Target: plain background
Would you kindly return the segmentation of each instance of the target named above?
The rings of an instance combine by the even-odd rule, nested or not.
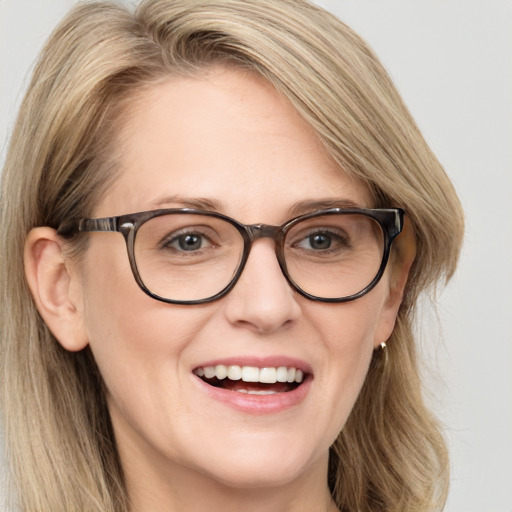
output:
[[[426,374],[429,400],[444,425],[452,457],[452,485],[446,512],[512,512],[512,225],[511,199],[512,189],[512,0],[318,0],[320,4],[330,9],[367,39],[388,69],[424,134],[455,183],[467,214],[467,232],[459,270],[448,288],[440,294],[436,313],[432,305],[426,303],[421,340],[422,356],[430,369]],[[70,0],[0,0],[0,158],[3,163],[9,133],[36,54],[52,28],[74,2]]]

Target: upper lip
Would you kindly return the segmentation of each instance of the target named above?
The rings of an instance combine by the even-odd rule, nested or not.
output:
[[[293,357],[281,355],[277,355],[275,356],[268,356],[264,357],[260,356],[233,356],[205,361],[194,366],[193,369],[202,368],[220,365],[231,366],[241,366],[263,368],[293,367],[301,370],[305,374],[313,374],[311,366],[303,360]]]

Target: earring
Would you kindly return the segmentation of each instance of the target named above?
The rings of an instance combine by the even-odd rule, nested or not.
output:
[[[384,362],[384,368],[386,368],[388,364],[388,353],[389,351],[385,342],[381,342],[380,345],[380,358],[384,357],[382,358],[384,358],[383,364]]]

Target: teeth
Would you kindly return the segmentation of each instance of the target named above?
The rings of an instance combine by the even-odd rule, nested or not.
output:
[[[215,377],[220,380],[227,378],[234,381],[239,380],[256,383],[256,382],[272,384],[278,382],[299,383],[303,382],[304,374],[302,370],[291,367],[269,367],[261,368],[248,366],[226,365],[219,364],[215,366],[198,367],[194,372],[197,376],[209,379]],[[260,392],[240,390],[242,392],[247,392],[251,394],[268,394],[272,391],[266,391]]]
[[[242,367],[241,371],[242,375],[241,380],[245,382],[259,382],[259,378],[260,370],[256,367]]]
[[[288,369],[285,367],[278,367],[276,371],[276,378],[277,382],[279,382],[283,383],[287,382],[287,377]]]
[[[228,374],[228,368],[224,365],[216,365],[215,368],[215,376],[220,380],[222,380],[226,378]]]
[[[272,390],[251,390],[239,389],[238,392],[247,394],[256,395],[266,395],[277,394],[277,392]]]
[[[259,372],[259,381],[263,383],[276,383],[277,379],[277,372],[276,368],[262,368]]]
[[[228,367],[227,378],[234,381],[242,379],[242,368],[239,366],[235,366],[233,365]]]
[[[204,370],[204,376],[207,378],[211,378],[215,377],[216,372],[215,367],[205,367]]]

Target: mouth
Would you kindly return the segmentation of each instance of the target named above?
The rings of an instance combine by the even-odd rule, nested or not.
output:
[[[271,395],[281,393],[288,393],[298,388],[308,376],[302,369],[291,366],[264,367],[229,365],[218,364],[214,366],[197,367],[192,372],[204,382],[212,387],[219,388],[230,391],[252,395]]]

